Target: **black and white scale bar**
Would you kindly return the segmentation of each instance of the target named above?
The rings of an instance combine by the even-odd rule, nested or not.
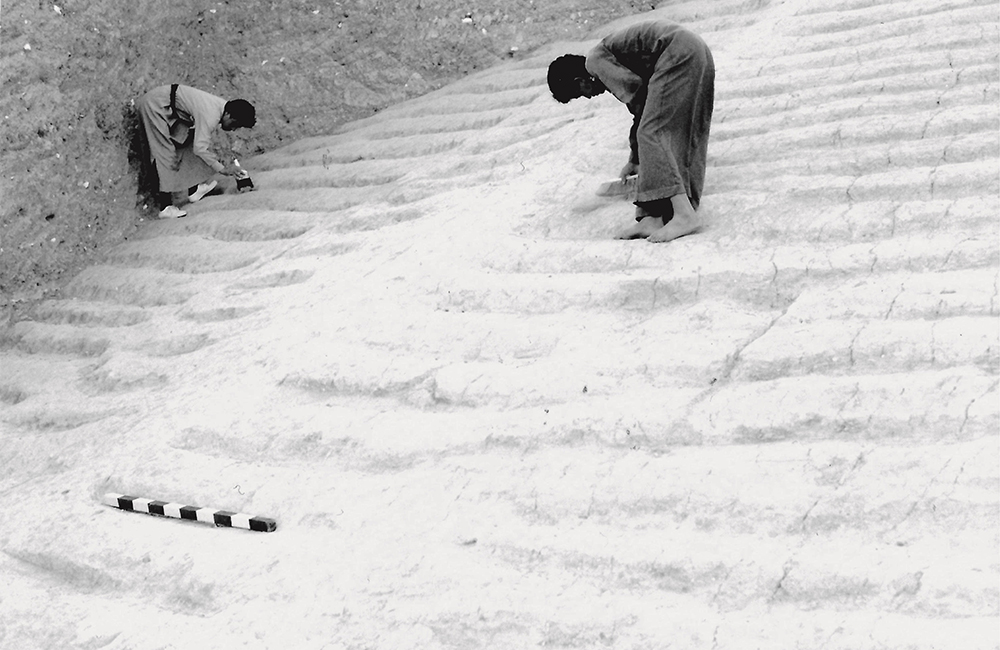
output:
[[[263,517],[256,517],[240,513],[160,501],[108,492],[104,497],[104,504],[127,511],[141,512],[161,516],[213,524],[220,527],[232,527],[263,532],[273,532],[276,528],[275,520]]]

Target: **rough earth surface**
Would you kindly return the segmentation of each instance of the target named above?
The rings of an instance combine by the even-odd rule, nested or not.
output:
[[[208,197],[181,220],[148,222],[7,329],[2,347],[0,477],[0,646],[7,648],[326,648],[330,649],[611,648],[987,649],[1000,646],[998,318],[1000,113],[1000,17],[994,0],[799,0],[675,2],[650,14],[675,19],[701,33],[716,55],[717,93],[701,232],[664,245],[612,238],[633,216],[628,201],[594,195],[627,159],[628,112],[610,95],[558,105],[544,87],[545,66],[558,53],[583,51],[631,17],[490,68],[370,116],[245,159],[259,190]],[[107,492],[273,517],[278,530],[262,534],[124,512],[101,504]]]

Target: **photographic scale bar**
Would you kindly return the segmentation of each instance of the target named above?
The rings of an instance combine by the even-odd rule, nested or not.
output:
[[[140,512],[154,515],[213,524],[218,527],[230,527],[262,532],[273,532],[276,528],[276,523],[273,519],[214,509],[155,500],[107,492],[104,496],[104,504],[127,511]]]

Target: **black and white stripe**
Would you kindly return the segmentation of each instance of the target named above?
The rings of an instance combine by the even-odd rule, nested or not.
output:
[[[263,532],[273,532],[276,528],[276,521],[269,518],[252,516],[240,513],[149,499],[107,492],[104,497],[104,504],[124,510],[213,524],[219,527],[232,527]]]

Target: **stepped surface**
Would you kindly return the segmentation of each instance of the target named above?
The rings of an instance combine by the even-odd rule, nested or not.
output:
[[[593,41],[558,44],[347,126],[247,161],[259,191],[206,198],[182,220],[154,222],[5,332],[0,353],[1,568],[0,648],[827,648],[997,648],[999,641],[998,311],[1000,116],[996,0],[721,0],[676,3],[596,31]],[[702,35],[716,54],[717,94],[701,233],[667,244],[616,241],[612,235],[632,219],[629,202],[594,194],[626,162],[629,114],[612,96],[558,105],[544,87],[547,62],[566,51],[584,52],[610,28],[652,16],[676,19]],[[101,504],[106,491],[273,517],[278,531],[265,534],[124,513]]]

